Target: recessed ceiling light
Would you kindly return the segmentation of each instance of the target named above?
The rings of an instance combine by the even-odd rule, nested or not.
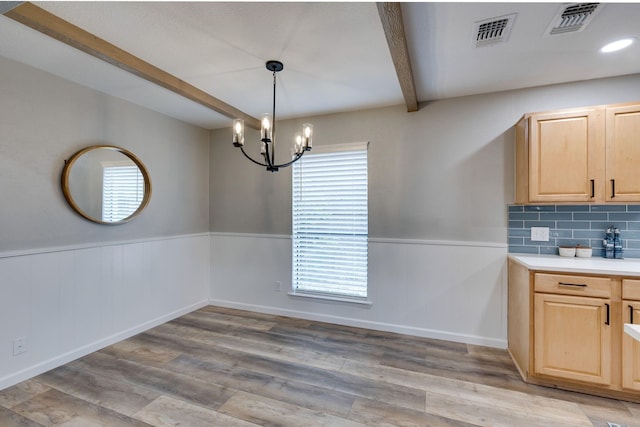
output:
[[[629,46],[634,42],[635,38],[625,38],[627,39],[623,39],[612,42],[604,46],[600,49],[601,52],[606,53],[614,52],[625,48]]]

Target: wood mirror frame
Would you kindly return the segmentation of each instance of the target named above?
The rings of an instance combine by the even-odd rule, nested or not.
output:
[[[82,149],[74,154],[66,161],[62,171],[61,182],[63,194],[68,203],[74,211],[84,218],[95,223],[107,225],[116,225],[125,223],[133,219],[140,214],[150,201],[152,189],[149,173],[145,166],[139,158],[128,150],[120,147],[108,145],[94,145]],[[73,195],[72,187],[73,187],[72,172],[74,167],[82,157],[90,153],[99,151],[106,150],[105,153],[112,157],[118,153],[124,156],[136,165],[144,181],[143,196],[137,208],[127,216],[121,219],[113,221],[105,221],[102,216],[98,217],[89,213],[87,209],[80,206]],[[102,203],[102,192],[97,196],[94,191],[93,194],[87,194],[95,199],[96,196],[100,197],[100,203]]]

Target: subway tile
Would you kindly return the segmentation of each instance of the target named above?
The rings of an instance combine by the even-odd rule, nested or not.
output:
[[[556,211],[559,212],[567,211],[574,212],[587,212],[591,209],[589,205],[557,205],[556,207]]]
[[[524,238],[524,245],[529,246],[555,246],[556,244],[556,239],[551,239],[548,241],[533,241],[529,238]]]
[[[524,207],[524,211],[527,212],[555,212],[557,206],[553,205],[529,205]]]
[[[539,248],[539,252],[540,254],[551,255],[558,255],[558,251],[557,247],[553,246],[545,246]]]
[[[510,229],[523,229],[524,227],[524,221],[521,220],[517,221],[513,221],[509,220],[508,223],[509,230]]]
[[[530,237],[530,230],[528,229],[515,229],[509,228],[508,231],[508,237]]]
[[[621,231],[619,236],[623,239],[627,239],[640,240],[640,231]]]
[[[627,225],[627,229],[630,230],[640,230],[640,222],[628,222]]]
[[[591,205],[591,212],[626,212],[626,205]]]
[[[640,249],[640,240],[626,240],[626,247],[632,249]]]
[[[553,229],[551,230],[550,231],[550,237],[555,238],[569,238],[573,237],[573,232],[572,230],[562,229]]]
[[[626,212],[624,213],[609,213],[608,215],[609,217],[609,221],[640,221],[640,212]]]
[[[508,249],[509,253],[519,253],[534,254],[539,254],[538,247],[534,246],[517,246],[513,245],[515,246],[509,246]]]
[[[540,214],[535,212],[529,212],[525,213],[509,213],[509,220],[521,220],[538,221],[540,216]]]
[[[573,214],[573,220],[576,221],[586,220],[587,221],[608,221],[608,213],[604,212],[577,212]]]
[[[571,221],[572,219],[572,213],[568,212],[559,213],[555,212],[544,212],[540,213],[540,220],[544,221],[549,220],[556,220]]]
[[[556,224],[555,221],[526,221],[524,222],[524,226],[525,228],[536,227],[543,227],[556,228]]]
[[[556,229],[569,229],[573,230],[578,229],[583,229],[587,230],[591,228],[591,223],[586,221],[566,221],[564,222],[558,221]]]
[[[508,240],[508,244],[511,245],[520,246],[524,245],[524,238],[522,237],[509,237]]]
[[[601,257],[603,253],[602,242],[607,228],[612,225],[621,230],[621,236],[625,250],[624,258],[640,258],[640,205],[606,205],[536,205],[532,206],[508,205],[508,219],[509,225],[508,234],[509,252],[535,254],[557,254],[557,246],[571,246],[580,245],[593,247],[593,257]],[[550,238],[549,242],[530,241],[530,228],[532,227],[550,227]]]
[[[623,253],[623,257],[626,258],[640,258],[640,249],[626,249]]]
[[[598,239],[602,240],[605,236],[605,232],[598,230],[574,230],[573,233],[573,238],[581,238]]]

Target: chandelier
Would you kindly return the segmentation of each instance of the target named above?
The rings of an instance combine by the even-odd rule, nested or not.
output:
[[[266,62],[266,69],[273,73],[273,99],[272,114],[267,113],[263,114],[261,122],[260,138],[261,144],[260,151],[263,161],[254,160],[244,149],[244,120],[236,118],[233,122],[233,145],[241,150],[245,157],[254,163],[264,167],[269,171],[276,172],[280,168],[287,167],[301,158],[306,151],[310,151],[312,147],[312,141],[313,125],[308,123],[303,124],[301,131],[295,133],[292,160],[278,165],[275,158],[275,119],[276,97],[276,73],[283,71],[283,63],[276,60],[270,60]]]

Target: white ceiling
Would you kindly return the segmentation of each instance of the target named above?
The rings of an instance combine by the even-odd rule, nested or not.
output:
[[[69,2],[33,2],[38,6],[90,32],[255,117],[271,109],[272,76],[264,67],[265,60],[278,59],[284,63],[284,70],[278,74],[277,113],[278,117],[298,117],[400,104],[404,102],[375,3],[353,2],[330,3],[318,2]],[[582,32],[545,37],[545,32],[561,3],[410,3],[401,4],[418,99],[422,101],[611,76],[640,73],[640,40],[627,50],[606,55],[597,50],[607,42],[623,37],[640,37],[640,3],[604,3],[592,22]],[[4,16],[0,16],[0,55],[31,65],[67,79],[209,129],[230,126],[230,119],[24,26]],[[474,22],[513,13],[517,13],[511,34],[506,43],[478,48],[472,43]]]

